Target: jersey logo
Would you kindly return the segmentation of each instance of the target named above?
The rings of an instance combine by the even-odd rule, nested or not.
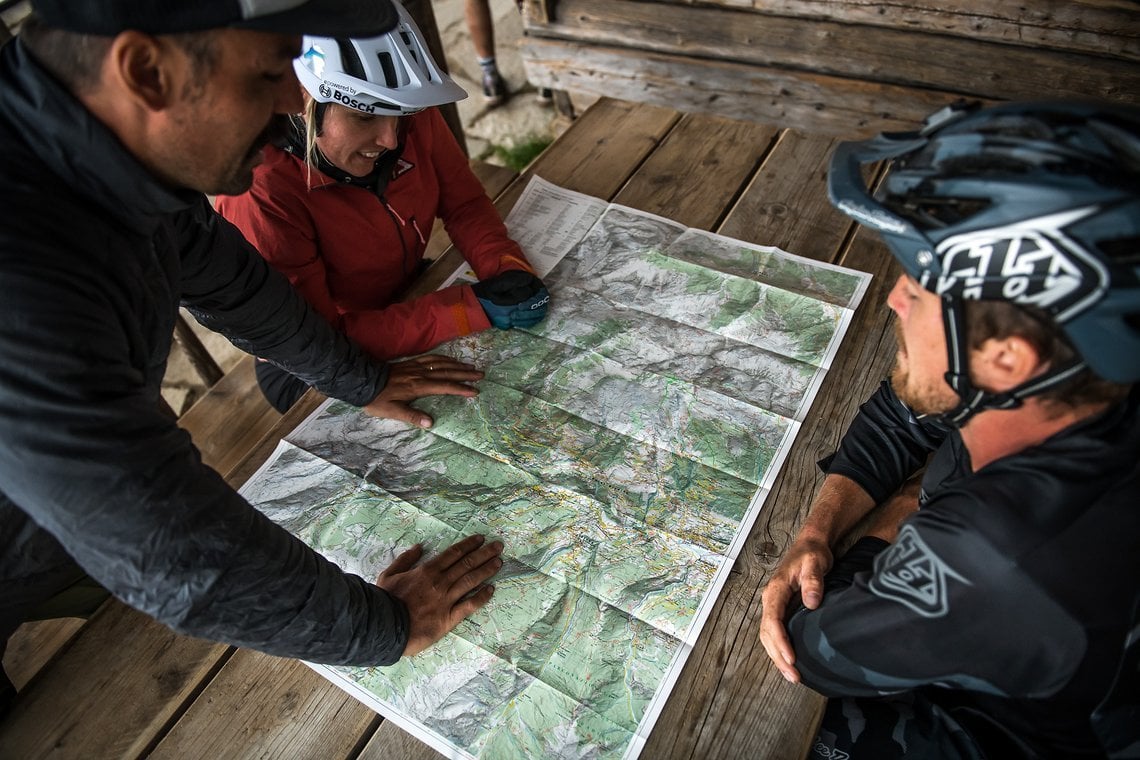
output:
[[[906,525],[900,531],[897,539],[876,561],[875,573],[869,585],[872,592],[883,598],[900,602],[924,618],[935,618],[943,616],[949,611],[947,588],[949,578],[972,586],[963,576],[956,572],[930,549],[912,526]]]
[[[399,158],[394,165],[391,179],[396,179],[414,168],[415,165],[408,161],[402,158]]]

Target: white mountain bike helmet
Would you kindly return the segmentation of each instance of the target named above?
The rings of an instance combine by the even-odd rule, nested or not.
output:
[[[429,107],[451,103],[467,97],[467,93],[439,68],[429,53],[422,35],[403,6],[394,2],[399,20],[393,30],[379,37],[352,39],[304,36],[301,56],[294,60],[294,68],[303,87],[319,103],[336,103],[369,114],[397,116],[412,114]]]

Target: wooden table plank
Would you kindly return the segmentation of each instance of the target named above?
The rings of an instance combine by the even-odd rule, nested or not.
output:
[[[0,727],[0,758],[66,757],[89,758],[140,756],[230,652],[225,646],[177,635],[147,616],[112,599],[97,612],[61,656],[44,669],[18,700]]]
[[[78,618],[63,618],[25,623],[10,637],[3,658],[3,665],[5,672],[18,691],[22,690],[51,658],[69,643],[86,621]]]
[[[614,199],[617,203],[664,216],[688,227],[708,230],[714,227],[759,166],[761,160],[775,141],[779,130],[770,126],[709,116],[689,114],[684,116]]]
[[[606,200],[612,199],[645,159],[654,152],[662,139],[676,124],[681,115],[669,109],[602,98],[588,110],[561,136],[544,151],[498,201],[499,209],[504,212],[513,206],[532,175],[536,174],[566,188]]]
[[[427,760],[441,760],[444,756],[401,729],[393,723],[385,721],[380,727],[356,760]]]
[[[726,236],[760,244],[775,245],[794,254],[820,261],[834,261],[843,239],[853,227],[851,220],[833,208],[827,198],[826,177],[830,158],[838,141],[826,137],[785,130],[746,190],[717,231]]]
[[[154,758],[193,759],[276,757],[321,758],[349,758],[380,723],[381,718],[354,698],[317,674],[299,661],[274,657],[250,650],[238,650],[150,755]]]

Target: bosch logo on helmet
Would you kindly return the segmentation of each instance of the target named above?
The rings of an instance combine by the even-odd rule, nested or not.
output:
[[[332,94],[332,98],[336,101],[348,107],[367,113],[373,114],[376,110],[375,104],[370,104],[359,101],[335,90]]]
[[[325,83],[321,83],[318,89],[321,96],[327,98],[332,97],[333,91],[331,87]]]

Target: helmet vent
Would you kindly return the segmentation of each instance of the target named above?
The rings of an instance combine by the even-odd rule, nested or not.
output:
[[[408,31],[401,31],[400,34],[405,46],[405,48],[412,59],[416,64],[421,66],[423,65],[418,56],[418,49],[413,36]]]
[[[948,159],[942,163],[941,169],[948,174],[970,177],[996,176],[1004,174],[1017,175],[1029,173],[1034,167],[1030,162],[1006,152],[1005,147],[992,146],[985,154],[974,156],[964,156]]]
[[[384,77],[385,85],[390,88],[396,88],[400,85],[390,53],[384,51],[377,54],[378,60]]]
[[[950,198],[916,195],[909,197],[898,195],[892,195],[884,200],[884,205],[901,216],[926,227],[939,229],[960,223],[985,210],[993,204],[987,199],[965,198]]]
[[[367,76],[365,72],[363,64],[351,42],[346,39],[335,39],[338,46],[344,73],[352,77],[363,80],[367,80]]]

